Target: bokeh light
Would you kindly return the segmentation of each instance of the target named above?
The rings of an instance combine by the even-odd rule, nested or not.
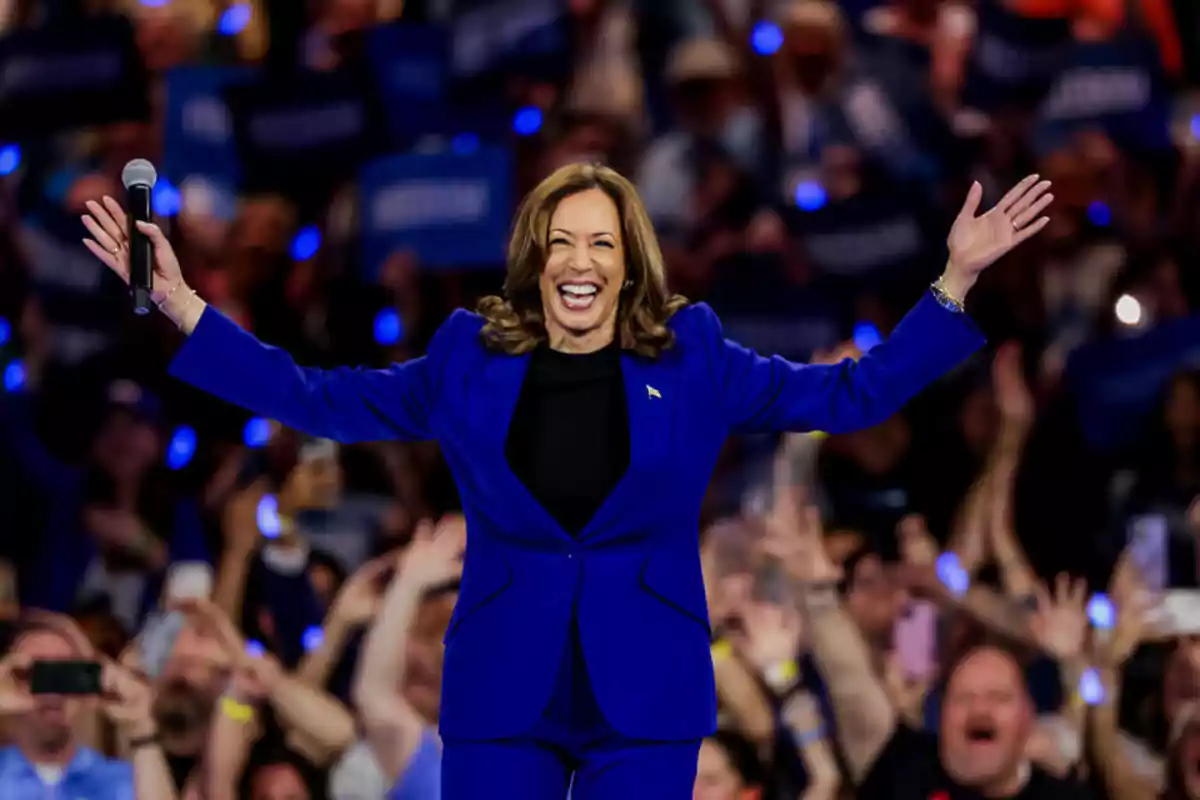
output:
[[[168,468],[172,470],[182,469],[190,463],[195,453],[197,444],[197,435],[194,429],[185,425],[177,427],[171,438],[167,448],[166,461]]]

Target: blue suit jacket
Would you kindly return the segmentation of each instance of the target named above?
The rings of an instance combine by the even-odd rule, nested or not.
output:
[[[720,449],[729,432],[821,430],[840,433],[877,424],[983,343],[967,316],[946,310],[928,295],[908,314],[889,339],[858,362],[814,367],[761,356],[723,338],[718,318],[703,303],[682,309],[671,321],[678,343],[655,360],[623,354],[631,443],[630,469],[577,539],[571,536],[538,504],[506,463],[503,443],[530,358],[493,353],[480,341],[481,317],[459,310],[441,326],[423,357],[380,370],[301,368],[284,351],[263,345],[222,315],[209,308],[171,366],[172,374],[212,394],[312,435],[350,442],[387,439],[438,440],[460,490],[469,535],[461,591],[446,637],[441,728],[446,737],[491,738],[521,734],[538,720],[551,695],[573,614],[596,698],[611,725],[630,737],[661,740],[701,738],[715,727],[715,699],[706,600],[698,547],[698,513]]]

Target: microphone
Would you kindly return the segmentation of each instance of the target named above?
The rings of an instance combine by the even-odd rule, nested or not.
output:
[[[137,222],[151,222],[151,200],[152,190],[157,180],[156,170],[148,160],[136,159],[127,163],[122,172],[122,182],[126,189],[129,226],[128,235],[130,251],[130,276],[129,287],[134,300],[134,312],[140,315],[148,314],[155,306],[152,299],[153,275],[153,258],[151,241],[137,228]]]

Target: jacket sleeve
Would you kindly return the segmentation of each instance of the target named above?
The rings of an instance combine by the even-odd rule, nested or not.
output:
[[[431,423],[443,366],[456,344],[466,344],[465,336],[473,329],[470,313],[459,309],[446,320],[434,336],[426,355],[384,369],[340,368],[328,370],[299,366],[286,351],[264,344],[217,310],[209,307],[170,365],[171,375],[226,401],[310,435],[347,443],[392,439],[419,441],[433,438]]]
[[[836,434],[870,427],[892,416],[913,396],[957,365],[982,346],[985,340],[967,315],[946,309],[927,293],[902,320],[888,339],[856,362],[848,359],[833,365],[796,364],[780,357],[765,357],[723,337],[718,318],[706,305],[695,306],[700,324],[705,328],[720,408],[731,431],[741,433],[817,430]]]

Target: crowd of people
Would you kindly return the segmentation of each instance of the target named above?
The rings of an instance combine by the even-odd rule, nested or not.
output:
[[[126,18],[145,73],[144,115],[20,131],[0,90],[0,592],[5,654],[0,664],[0,796],[18,797],[437,800],[442,642],[450,634],[465,526],[450,475],[435,446],[386,443],[340,447],[244,415],[167,378],[165,365],[179,338],[159,317],[135,318],[123,288],[80,244],[85,203],[119,193],[121,165],[134,156],[159,162],[178,151],[174,76],[199,65],[362,77],[370,35],[396,26],[451,32],[451,54],[530,48],[531,18],[548,27],[537,59],[502,58],[454,91],[454,131],[430,124],[393,148],[419,158],[463,157],[493,146],[511,157],[511,200],[562,163],[601,160],[634,177],[659,232],[673,290],[714,306],[730,339],[804,363],[864,357],[943,268],[945,225],[973,180],[990,195],[1031,170],[1054,181],[1055,211],[1044,234],[985,275],[967,308],[993,345],[892,418],[862,433],[731,440],[713,479],[700,528],[720,720],[699,753],[696,800],[1019,797],[1200,798],[1200,603],[1187,605],[1200,576],[1200,379],[1190,369],[1200,338],[1192,318],[1200,240],[1200,116],[1194,116],[1198,12],[1187,3],[1012,0],[569,0],[222,2],[215,0],[0,2],[0,33],[12,43],[33,29],[99,29],[99,19]],[[500,287],[503,261],[457,266],[424,236],[398,241],[371,265],[362,241],[369,216],[355,163],[316,190],[223,184],[200,168],[164,181],[154,205],[192,287],[240,324],[306,363],[381,365],[419,355],[446,313]],[[47,688],[38,664],[66,661],[86,686]],[[501,121],[472,128],[476,104]]]

